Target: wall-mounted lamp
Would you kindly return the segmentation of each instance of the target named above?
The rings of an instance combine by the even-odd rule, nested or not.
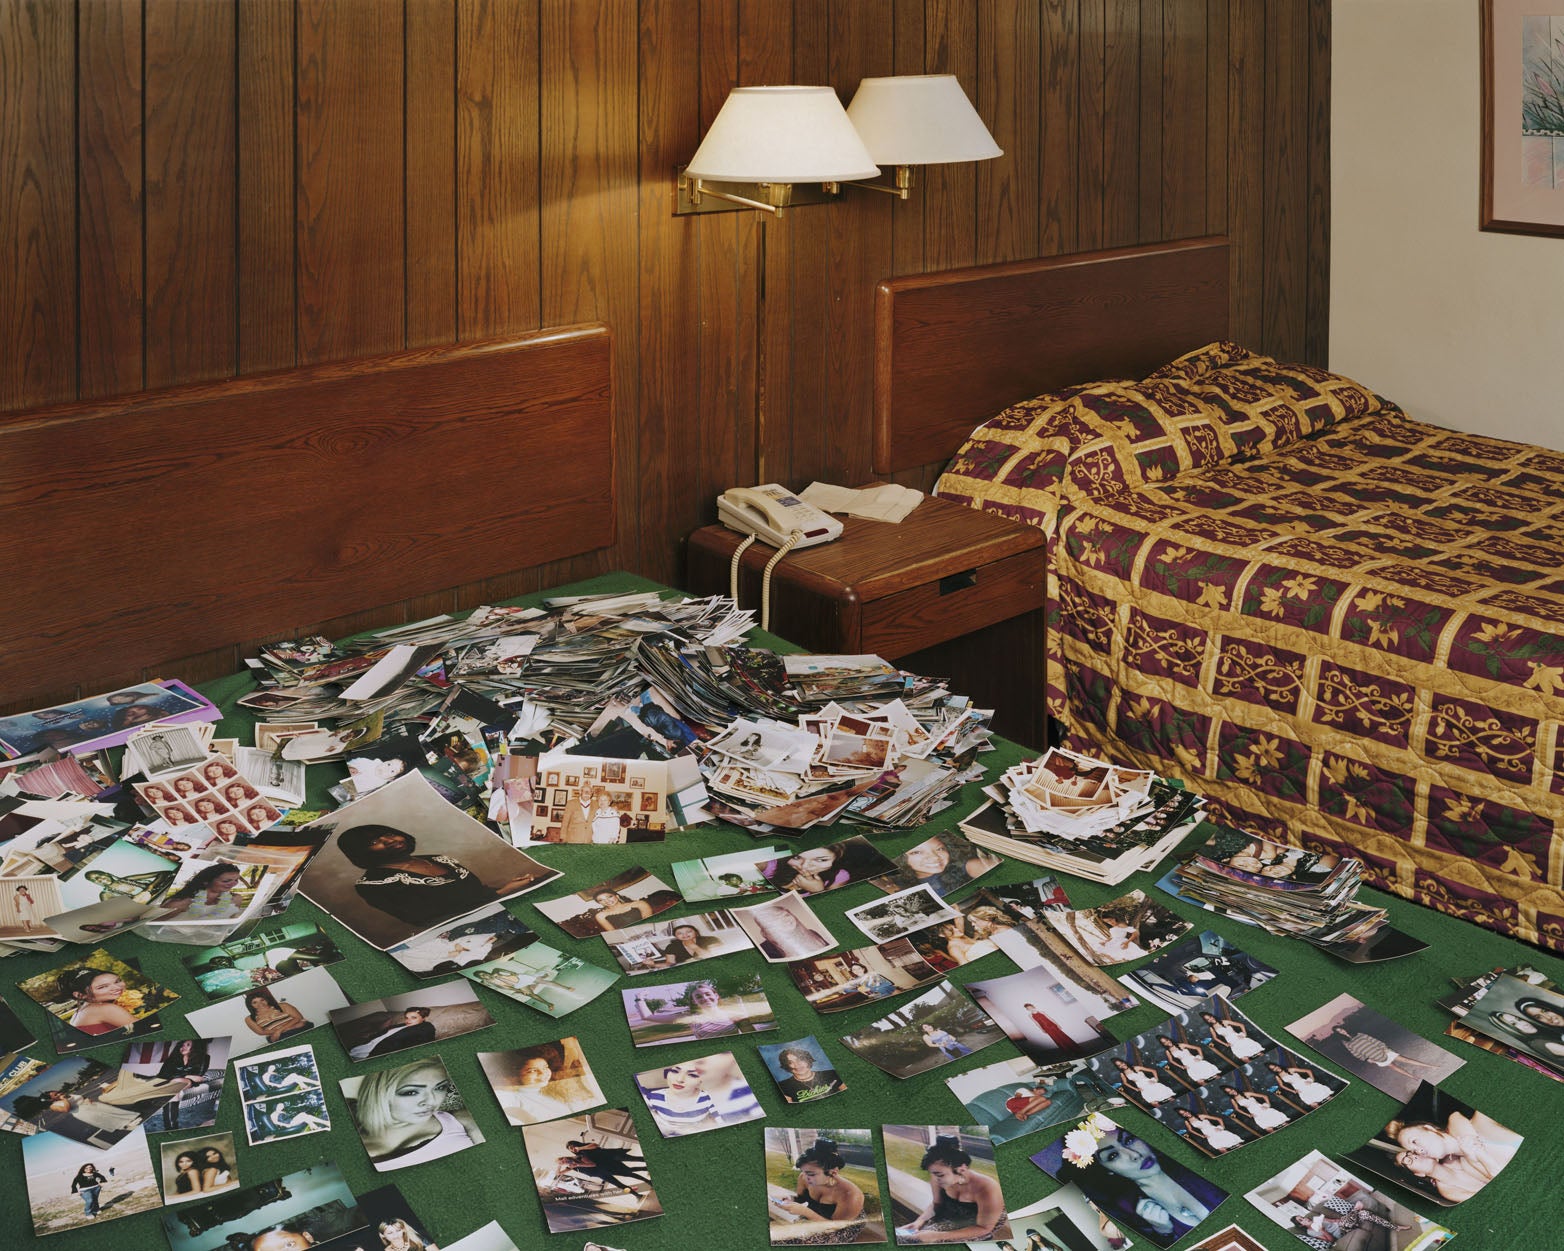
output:
[[[974,161],[998,157],[1003,154],[954,75],[912,75],[863,78],[846,112],[873,160],[881,166],[895,166],[893,186],[861,182],[856,185],[908,199],[913,166]]]
[[[820,86],[762,86],[733,88],[689,164],[679,171],[676,215],[751,208],[780,216],[788,206],[838,199],[839,183],[875,177],[880,173],[832,88]]]

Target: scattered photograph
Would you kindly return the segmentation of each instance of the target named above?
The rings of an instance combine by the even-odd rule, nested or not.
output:
[[[944,974],[931,964],[909,938],[900,938],[884,943],[787,964],[787,971],[802,995],[818,1012],[829,1013],[884,999],[939,979]]]
[[[234,1063],[234,1071],[243,1109],[247,1140],[251,1146],[330,1130],[330,1120],[312,1047],[306,1043]]]
[[[975,845],[957,829],[939,832],[895,858],[895,869],[873,880],[875,885],[888,893],[926,884],[942,899],[960,890],[1002,863],[1003,858]]]
[[[179,999],[178,993],[158,983],[100,947],[82,957],[20,982],[18,988],[58,1019],[85,1035],[101,1035],[133,1026],[137,1021],[156,1013]]]
[[[6,1114],[9,1130],[24,1135],[50,1133],[92,1149],[104,1149],[139,1130],[145,1122],[160,1115],[165,1105],[182,1091],[182,1081],[150,1079],[126,1072],[122,1066],[104,1063],[84,1056],[69,1056],[35,1070],[30,1066],[18,1071],[16,1083],[0,1097],[0,1110]]]
[[[0,881],[0,940],[46,938],[55,936],[55,932],[43,922],[42,918],[51,917],[65,911],[57,874],[38,876],[8,876]]]
[[[551,788],[551,807],[536,807],[531,838],[538,843],[605,844],[663,840],[670,825],[667,803],[670,787],[669,762],[648,760],[633,761],[552,751],[539,755],[538,771],[546,779],[553,771],[561,773],[560,786]],[[629,765],[634,764],[636,787],[630,784]]]
[[[287,1243],[287,1250],[321,1244],[365,1227],[366,1218],[335,1164],[324,1160],[308,1168],[285,1174],[203,1202],[183,1204],[164,1210],[162,1221],[171,1251],[284,1251],[284,1247],[254,1246],[261,1232],[288,1230],[299,1240]]]
[[[672,863],[671,869],[677,889],[687,902],[701,902],[767,893],[775,889],[760,869],[765,865],[778,863],[788,854],[784,848],[773,846]]]
[[[444,1251],[520,1251],[516,1244],[497,1221],[491,1221],[464,1237],[445,1245]],[[434,1247],[431,1240],[423,1238],[425,1247]],[[408,1246],[417,1246],[409,1240]],[[337,1251],[336,1247],[327,1251]],[[602,1251],[612,1251],[604,1247]]]
[[[362,1214],[363,1230],[358,1234],[345,1234],[321,1243],[312,1244],[316,1251],[438,1251],[435,1240],[427,1224],[409,1205],[399,1189],[392,1184],[359,1194],[356,1200]],[[444,1251],[455,1251],[457,1244],[448,1244]]]
[[[1188,1251],[1268,1251],[1259,1241],[1236,1225],[1231,1225],[1191,1246]]]
[[[205,759],[207,752],[203,736],[194,726],[180,725],[140,731],[126,740],[124,777],[139,772],[149,779],[163,778],[192,768]]]
[[[1190,929],[1190,923],[1140,891],[1136,890],[1090,909],[1046,913],[1047,921],[1094,965],[1111,965],[1137,959],[1171,943]]]
[[[764,958],[770,963],[782,963],[819,956],[837,944],[828,929],[815,915],[802,895],[790,890],[776,899],[732,910],[732,914]]]
[[[121,744],[135,727],[152,724],[183,715],[216,713],[211,704],[183,684],[148,682],[65,704],[0,718],[0,753],[12,759],[50,748],[62,753],[68,748],[90,743],[105,747]]]
[[[1128,1251],[1134,1244],[1073,1185],[1066,1185],[1043,1199],[1008,1213],[1015,1242],[978,1241],[968,1244],[973,1251]],[[1023,1238],[1027,1240],[1023,1247],[1018,1241]]]
[[[1523,1140],[1521,1135],[1425,1081],[1391,1121],[1364,1146],[1344,1156],[1346,1162],[1388,1179],[1442,1206],[1453,1206],[1477,1195],[1514,1157]]]
[[[335,943],[318,925],[302,922],[266,926],[264,930],[182,956],[181,961],[209,1000],[223,999],[258,986],[267,986],[293,975],[340,961],[344,956]]]
[[[1213,931],[1206,930],[1196,937],[1183,940],[1165,948],[1146,964],[1122,975],[1119,980],[1151,1003],[1171,1013],[1194,1007],[1214,994],[1235,999],[1276,976],[1276,970],[1243,952]]]
[[[863,1059],[897,1078],[906,1078],[957,1061],[1005,1038],[999,1026],[948,982],[943,982],[854,1034],[841,1037],[842,1042]]]
[[[1345,993],[1287,1026],[1289,1031],[1331,1062],[1404,1103],[1412,1097],[1422,1082],[1437,1084],[1464,1065],[1465,1061],[1410,1031]]]
[[[673,1062],[666,1066],[635,1073],[633,1078],[661,1135],[670,1138],[691,1135],[763,1118],[764,1112],[732,1052],[720,1052],[707,1056]]]
[[[752,949],[751,938],[731,910],[719,909],[704,914],[642,923],[625,929],[608,931],[602,935],[623,970],[633,976]]]
[[[1012,919],[999,909],[989,905],[970,901],[957,906],[960,916],[910,933],[907,938],[932,966],[944,973],[1001,949],[998,942],[1001,935],[1014,927]]]
[[[995,1166],[993,1144],[982,1126],[940,1126],[884,1125],[882,1130],[895,1238],[899,1245],[966,1243],[975,1240],[1005,1240],[1013,1237]]]
[[[147,1125],[150,1132],[198,1129],[213,1125],[217,1115],[231,1048],[231,1039],[227,1037],[134,1041],[128,1048],[122,1067],[130,1076],[146,1081],[182,1083],[181,1089]]]
[[[1082,1059],[1039,1066],[1025,1057],[1015,1057],[946,1078],[946,1084],[976,1123],[985,1127],[996,1145],[1055,1125],[1075,1123],[1093,1112],[1105,1112],[1124,1105],[1125,1100]]]
[[[1047,923],[1046,918],[1029,920],[990,890],[982,888],[962,907],[969,922],[979,913],[997,915],[1010,924],[993,923],[985,927],[985,936],[1021,968],[1046,967],[1066,985],[1082,987],[1106,1001],[1117,1003],[1121,1011],[1137,1007],[1139,1000],[1121,984],[1087,959]]]
[[[945,902],[926,883],[894,893],[882,899],[848,909],[845,914],[848,920],[874,942],[880,943],[904,936],[910,932],[956,918],[959,914],[955,908]]]
[[[1113,1040],[1102,1027],[1102,1018],[1113,1014],[1113,1006],[1094,997],[1086,998],[1073,994],[1044,968],[1031,968],[997,978],[968,982],[965,989],[1011,1040],[1034,1063],[1049,1063],[1084,1056],[1101,1050]]]
[[[371,1164],[379,1171],[391,1171],[442,1158],[486,1141],[440,1057],[432,1056],[390,1068],[338,1081]]]
[[[1229,1196],[1225,1190],[1170,1158],[1158,1154],[1151,1146],[1104,1115],[1095,1113],[1030,1158],[1041,1170],[1063,1183],[1072,1183],[1110,1220],[1130,1234],[1166,1249],[1203,1221]]]
[[[1510,974],[1501,974],[1474,998],[1462,1023],[1526,1055],[1533,1056],[1555,1069],[1564,1068],[1564,995],[1532,984]]]
[[[231,1037],[231,1059],[295,1037],[327,1023],[332,1010],[348,1007],[348,999],[326,967],[312,969],[267,986],[260,987],[189,1013],[186,1019],[187,1026],[203,1037]]]
[[[816,1037],[810,1035],[785,1044],[758,1044],[757,1049],[785,1102],[792,1104],[811,1103],[842,1092],[847,1089]]]
[[[240,1184],[234,1136],[227,1131],[190,1138],[162,1141],[159,1146],[161,1179],[164,1206],[193,1201],[214,1193],[237,1189]]]
[[[807,1246],[885,1243],[886,1235],[877,1157],[870,1129],[766,1128],[764,1132],[765,1165],[771,1244],[775,1246]]]
[[[679,893],[644,868],[637,866],[569,895],[536,903],[537,909],[574,938],[585,938],[611,931],[629,929],[675,906],[681,901]]]
[[[460,1036],[493,1025],[495,1019],[479,1001],[470,981],[456,980],[331,1011],[328,1018],[350,1060],[359,1061],[382,1058],[408,1048]]]
[[[535,942],[508,955],[462,971],[463,976],[555,1018],[561,1017],[580,1008],[605,992],[619,979],[619,975],[576,956],[568,955],[540,942]]]
[[[70,1231],[161,1207],[156,1174],[145,1133],[138,1131],[105,1148],[89,1148],[51,1133],[32,1135],[22,1142],[22,1159],[33,1229],[37,1236]]]
[[[308,829],[329,831],[333,835],[309,864],[300,881],[299,891],[369,944],[384,950],[471,912],[537,888],[560,876],[559,871],[541,864],[447,802],[418,775],[406,775],[341,808]]]
[[[856,835],[821,847],[799,851],[759,862],[759,874],[770,889],[807,895],[818,895],[865,880],[879,880],[879,876],[895,872],[898,863],[888,858],[865,837]],[[888,888],[894,891],[917,882],[910,880]]]
[[[477,1053],[477,1058],[510,1125],[526,1125],[586,1111],[605,1102],[604,1095],[575,1036],[512,1050]]]
[[[287,869],[258,862],[248,851],[228,851],[222,855],[204,852],[195,853],[184,862],[172,890],[159,901],[157,910],[143,926],[142,934],[157,941],[188,943],[222,942],[240,930],[242,923],[261,914],[272,896],[290,875]]]
[[[465,971],[521,950],[538,939],[536,932],[498,903],[472,913],[445,928],[430,931],[387,949],[387,954],[421,980]]]
[[[738,1036],[776,1029],[776,1018],[757,973],[746,972],[620,992],[632,1040],[636,1047]]]
[[[1452,1231],[1416,1213],[1387,1194],[1370,1186],[1318,1151],[1313,1151],[1246,1194],[1245,1198],[1271,1220],[1314,1251],[1339,1246],[1394,1246],[1400,1251],[1424,1251],[1444,1244],[1454,1236]]]
[[[633,1119],[628,1109],[619,1108],[522,1127],[527,1156],[550,1233],[573,1232],[615,1226],[662,1215],[663,1210],[652,1184]]]

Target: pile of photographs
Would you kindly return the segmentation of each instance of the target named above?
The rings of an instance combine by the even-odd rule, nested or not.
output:
[[[983,788],[990,800],[961,822],[962,829],[979,845],[1030,863],[1059,869],[1096,881],[1115,885],[1133,873],[1155,867],[1203,818],[1205,799],[1174,787],[1150,771],[1125,769],[1111,763],[1053,747],[1039,758],[1011,767],[996,784]]]
[[[1564,992],[1556,983],[1527,965],[1513,968],[1495,970],[1465,982],[1457,982],[1457,991],[1437,1001],[1456,1018],[1446,1030],[1449,1035],[1502,1055],[1555,1080],[1564,1081]]]

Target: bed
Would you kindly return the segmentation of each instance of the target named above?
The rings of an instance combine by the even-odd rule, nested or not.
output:
[[[1564,454],[1420,424],[1363,385],[1322,370],[1279,362],[1226,342],[1228,256],[1225,240],[1207,239],[887,281],[877,295],[876,471],[895,474],[948,455],[938,494],[1042,528],[1049,534],[1047,702],[1069,745],[1176,776],[1209,797],[1220,820],[1275,839],[1362,857],[1373,882],[1400,895],[1553,949],[1564,949],[1564,740]]]

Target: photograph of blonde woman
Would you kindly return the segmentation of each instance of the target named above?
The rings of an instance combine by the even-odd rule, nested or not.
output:
[[[471,1116],[444,1064],[436,1057],[340,1081],[370,1162],[379,1171],[391,1171],[442,1158],[486,1141]]]

